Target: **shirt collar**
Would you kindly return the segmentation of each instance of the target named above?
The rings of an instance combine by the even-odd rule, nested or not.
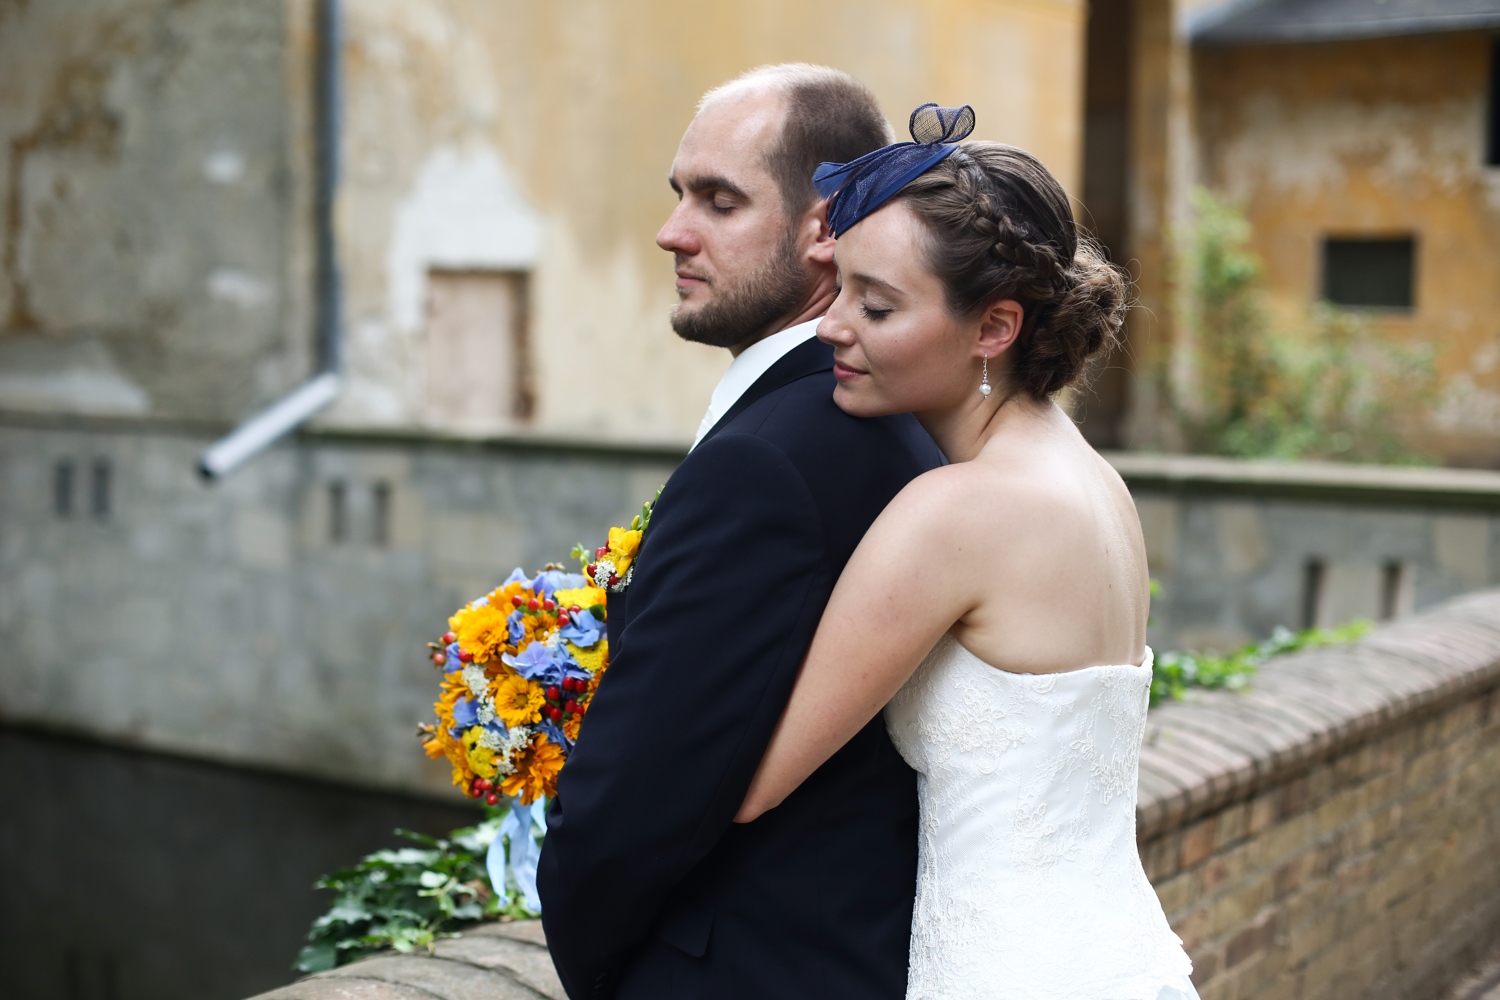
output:
[[[751,345],[734,358],[713,392],[708,409],[694,439],[693,446],[697,445],[750,387],[775,364],[794,349],[814,337],[821,317],[775,333]]]

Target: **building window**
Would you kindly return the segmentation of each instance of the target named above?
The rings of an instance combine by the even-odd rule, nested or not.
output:
[[[61,459],[55,464],[53,479],[53,504],[55,513],[61,517],[70,517],[73,511],[74,479],[74,465],[71,459]]]
[[[91,490],[91,511],[98,520],[106,520],[111,513],[112,467],[108,458],[100,457],[95,460],[92,467]]]
[[[1324,623],[1326,600],[1327,568],[1323,559],[1311,558],[1304,563],[1301,625],[1303,629],[1318,627]]]
[[[1492,45],[1487,111],[1488,123],[1485,162],[1487,166],[1500,166],[1500,39],[1496,39]]]
[[[1387,621],[1404,617],[1412,612],[1413,600],[1413,585],[1411,569],[1407,564],[1396,560],[1388,560],[1382,567],[1381,595],[1379,614],[1380,620]]]
[[[523,272],[472,270],[435,270],[428,273],[428,309],[426,335],[427,384],[427,417],[431,422],[480,430],[496,429],[531,419],[535,406],[529,342],[528,275]]]
[[[1330,238],[1325,239],[1323,258],[1323,298],[1333,304],[1350,307],[1411,309],[1414,303],[1415,240],[1411,237],[1371,239]]]
[[[392,487],[388,482],[379,481],[372,488],[373,510],[372,540],[376,546],[384,547],[390,544],[391,527]]]
[[[336,544],[344,542],[348,536],[348,492],[345,484],[341,481],[335,481],[328,484],[328,533],[329,541]]]

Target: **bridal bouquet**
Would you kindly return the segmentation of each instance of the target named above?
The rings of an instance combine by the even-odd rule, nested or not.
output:
[[[541,909],[535,891],[537,846],[531,832],[533,823],[545,833],[545,801],[555,794],[557,777],[578,736],[579,729],[608,662],[606,594],[625,590],[633,575],[632,565],[652,511],[649,502],[628,528],[611,528],[606,545],[593,550],[573,549],[584,573],[570,573],[554,563],[533,577],[518,568],[498,587],[455,612],[439,642],[428,643],[433,665],[441,672],[440,693],[434,708],[438,722],[418,727],[426,755],[449,760],[454,785],[490,806],[509,805],[511,810],[491,843],[488,865],[495,893],[506,898],[505,870],[508,864],[532,911]]]

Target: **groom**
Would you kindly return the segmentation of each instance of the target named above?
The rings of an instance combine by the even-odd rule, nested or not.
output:
[[[935,446],[910,416],[856,420],[834,406],[831,348],[814,338],[817,322],[837,295],[832,236],[810,178],[820,161],[846,162],[889,142],[890,130],[869,91],[847,75],[822,67],[784,64],[754,71],[707,94],[679,146],[669,181],[681,200],[656,239],[675,259],[679,300],[672,326],[684,339],[725,348],[735,357],[713,396],[692,451],[665,485],[624,595],[610,595],[610,664],[559,784],[538,873],[546,934],[560,976],[572,1000],[789,1000],[811,996],[900,1000],[904,995],[916,866],[916,777],[895,752],[879,716],[779,806],[748,825],[732,822],[796,679],[798,668],[839,573],[872,521],[907,481],[942,462]]]

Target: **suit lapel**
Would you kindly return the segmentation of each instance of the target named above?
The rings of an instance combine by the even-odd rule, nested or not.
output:
[[[833,348],[814,337],[792,349],[756,380],[725,413],[703,439],[700,445],[710,439],[748,407],[781,387],[806,376],[832,370],[833,364]]]

